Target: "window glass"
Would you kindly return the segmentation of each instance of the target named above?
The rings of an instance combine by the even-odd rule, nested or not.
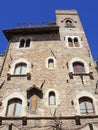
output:
[[[93,114],[94,113],[94,109],[92,99],[85,97],[83,97],[79,99],[80,113],[83,114]]]
[[[8,104],[7,112],[7,116],[20,116],[21,111],[22,101],[19,99],[13,99],[9,101]]]
[[[9,106],[8,104],[8,109],[7,116],[12,116],[14,111],[14,102],[10,102]]]
[[[49,95],[49,105],[55,105],[55,93],[54,92],[50,92]]]
[[[21,67],[21,74],[26,74],[27,65],[26,64],[22,64]]]
[[[15,67],[15,72],[16,76],[17,74],[21,75],[22,74],[26,74],[27,66],[25,63],[19,63],[21,64],[17,64]]]
[[[17,66],[16,64],[15,70],[15,74],[20,74],[21,65],[19,63]]]
[[[93,113],[93,108],[91,107],[93,107],[91,102],[89,101],[87,101],[88,113]]]
[[[84,64],[79,62],[75,62],[74,64],[73,62],[73,67],[74,73],[84,73],[85,71]]]
[[[49,59],[48,62],[48,68],[54,68],[54,63],[53,59]]]
[[[87,113],[86,112],[85,106],[84,102],[81,102],[80,104],[80,108],[81,114]]]
[[[16,102],[16,109],[15,116],[19,116],[20,115],[22,104],[21,106],[21,101],[17,101],[19,102]]]

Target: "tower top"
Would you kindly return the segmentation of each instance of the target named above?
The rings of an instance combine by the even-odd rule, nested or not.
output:
[[[62,14],[71,15],[69,14],[73,15],[77,15],[78,14],[77,10],[56,10],[56,14],[58,15]]]

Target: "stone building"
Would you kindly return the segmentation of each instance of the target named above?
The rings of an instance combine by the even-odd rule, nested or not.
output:
[[[8,48],[5,54],[0,56],[0,118],[0,130],[63,130],[97,130],[98,128],[98,83],[97,81],[98,77],[94,62],[92,56],[85,33],[81,24],[78,14],[76,10],[56,10],[56,22],[38,26],[31,25],[28,27],[19,26],[13,29],[3,30],[3,32],[7,39],[9,43]]]

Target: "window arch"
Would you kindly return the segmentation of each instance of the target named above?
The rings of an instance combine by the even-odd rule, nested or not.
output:
[[[71,20],[66,20],[66,26],[70,26],[69,27],[73,25]]]
[[[17,98],[14,98],[10,100],[9,99],[7,109],[6,116],[20,116],[22,104],[22,100],[21,100]]]
[[[48,68],[54,68],[54,61],[51,57],[49,60],[48,58]]]
[[[28,106],[29,109],[31,114],[34,114],[37,110],[39,105],[39,101],[43,96],[42,90],[37,87],[37,86],[34,85],[28,89],[27,92]]]
[[[81,97],[79,100],[80,113],[83,114],[94,114],[95,113],[94,109],[93,100],[91,98],[87,97]]]
[[[27,68],[27,64],[25,63],[18,63],[20,64],[16,64],[14,74],[17,75],[21,75],[26,74]]]
[[[55,94],[52,90],[50,93],[49,91],[49,105],[56,105],[56,99]]]
[[[85,73],[85,68],[83,63],[79,62],[74,62],[73,65],[73,69],[74,73]]]

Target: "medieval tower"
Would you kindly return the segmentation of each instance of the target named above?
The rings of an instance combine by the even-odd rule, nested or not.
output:
[[[56,22],[46,24],[42,24],[37,26],[31,25],[27,27],[19,26],[13,29],[3,30],[3,32],[7,39],[9,43],[8,48],[5,54],[0,56],[0,113],[0,130],[97,130],[98,128],[98,85],[97,81],[98,77],[95,64],[93,60],[91,52],[80,20],[78,14],[76,10],[56,10]]]

